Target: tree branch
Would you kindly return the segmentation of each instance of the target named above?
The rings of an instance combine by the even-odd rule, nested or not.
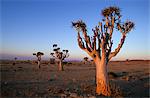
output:
[[[80,33],[78,31],[78,44],[81,49],[85,49],[84,42],[83,43],[81,36],[80,38]]]
[[[123,34],[119,44],[118,43],[118,47],[114,50],[116,51],[110,53],[109,57],[109,61],[112,57],[116,56],[122,47],[124,43],[126,36],[124,35]]]

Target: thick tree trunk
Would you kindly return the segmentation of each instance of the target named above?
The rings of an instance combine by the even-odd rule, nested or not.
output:
[[[62,60],[60,60],[59,63],[58,70],[60,71],[64,71],[63,65],[62,64]]]
[[[105,60],[103,59],[99,60],[101,59],[97,58],[95,59],[96,69],[96,92],[98,95],[102,95],[101,94],[106,96],[110,96],[111,92],[110,91],[109,83],[107,70],[107,66]]]
[[[38,62],[38,68],[40,68],[40,66],[41,62],[39,60]]]

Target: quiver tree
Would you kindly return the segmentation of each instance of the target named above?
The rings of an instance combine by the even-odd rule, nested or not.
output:
[[[79,47],[84,51],[90,56],[91,56],[95,63],[96,67],[96,92],[99,96],[101,94],[106,96],[110,96],[111,94],[108,77],[108,71],[107,66],[112,57],[116,56],[122,47],[126,38],[127,33],[134,27],[134,23],[130,21],[122,22],[121,19],[120,9],[117,7],[109,7],[102,10],[102,14],[104,18],[104,19],[101,20],[103,21],[98,23],[100,24],[93,29],[92,28],[93,34],[93,35],[91,38],[87,33],[87,31],[86,24],[81,20],[74,22],[72,22],[72,26],[77,30],[78,34],[77,40],[78,42]],[[115,28],[116,30],[116,32],[120,32],[122,36],[121,37],[120,41],[118,44],[118,45],[114,51],[112,51],[112,47],[113,43],[112,36],[114,32]],[[81,31],[83,35],[83,38],[80,34]]]
[[[84,59],[83,57],[84,63],[88,62],[89,57],[88,59],[88,57],[84,57]]]
[[[16,56],[14,59],[13,65],[15,65],[18,58]]]
[[[40,68],[41,62],[41,56],[45,54],[41,52],[36,52],[38,53],[33,53],[33,56],[34,54],[37,58],[38,67]]]
[[[54,44],[53,46],[53,50],[54,52],[49,54],[51,55],[51,56],[59,60],[59,64],[58,69],[59,71],[63,71],[64,69],[63,65],[62,64],[62,63],[64,59],[69,57],[69,53],[68,52],[70,51],[66,50],[62,50],[62,52],[58,46],[57,48],[57,44]]]

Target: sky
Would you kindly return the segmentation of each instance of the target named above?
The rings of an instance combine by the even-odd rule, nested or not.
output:
[[[80,49],[77,43],[77,34],[75,30],[71,25],[71,22],[82,19],[87,25],[89,35],[92,35],[92,30],[102,19],[101,10],[107,7],[112,6],[118,6],[121,10],[122,17],[122,21],[130,20],[135,23],[135,28],[128,34],[124,44],[121,50],[113,60],[137,59],[150,59],[150,44],[149,36],[150,38],[149,21],[150,23],[149,16],[149,0],[2,0],[0,10],[1,14],[0,17],[1,21],[0,28],[0,59],[13,59],[14,57],[18,57],[18,59],[35,59],[32,53],[40,51],[44,53],[43,59],[49,59],[50,57],[49,53],[53,51],[52,45],[56,43],[62,49],[68,49],[70,56],[68,59],[81,59],[86,56],[89,56],[84,51]],[[113,45],[113,49],[117,48],[118,42],[121,34],[118,32],[114,32],[113,39],[114,43]]]

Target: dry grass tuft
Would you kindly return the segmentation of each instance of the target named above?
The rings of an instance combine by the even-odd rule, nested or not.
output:
[[[122,97],[123,95],[123,93],[121,89],[115,82],[111,81],[110,82],[111,95],[113,97]]]

